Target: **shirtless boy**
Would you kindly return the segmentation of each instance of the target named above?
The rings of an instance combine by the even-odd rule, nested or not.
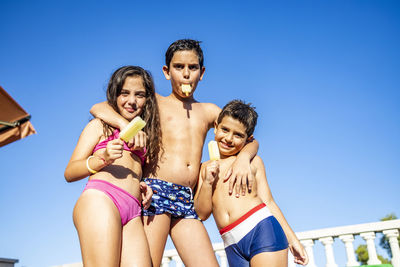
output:
[[[288,265],[288,245],[294,257],[295,263],[305,265],[309,262],[306,252],[287,222],[273,198],[266,179],[265,168],[263,162],[259,156],[255,156],[251,163],[251,168],[254,173],[255,179],[252,192],[237,199],[228,193],[229,187],[220,177],[236,158],[238,154],[252,136],[257,120],[258,115],[252,107],[238,100],[233,100],[222,109],[215,126],[215,140],[218,145],[221,159],[205,162],[201,167],[199,180],[195,200],[195,208],[198,215],[204,221],[212,213],[222,238],[230,267],[261,266],[280,267]]]
[[[162,69],[166,79],[171,81],[172,91],[170,95],[165,97],[157,94],[157,99],[160,115],[163,151],[159,153],[158,162],[146,164],[143,170],[143,177],[149,177],[145,180],[153,189],[153,196],[152,205],[144,214],[143,220],[146,233],[154,266],[160,266],[167,238],[169,234],[185,266],[218,266],[211,243],[205,228],[194,211],[192,191],[197,183],[204,140],[209,129],[213,127],[221,109],[214,104],[197,102],[193,96],[199,82],[203,77],[205,70],[203,63],[203,54],[198,41],[184,39],[177,41],[170,45],[166,53],[166,64]],[[229,186],[232,194],[232,186],[235,182],[235,196],[245,192],[247,182],[250,191],[253,179],[249,161],[257,154],[258,142],[251,142],[244,148],[228,171],[226,177],[230,177]],[[128,122],[112,109],[104,102],[92,106],[91,114],[120,129],[124,128]]]

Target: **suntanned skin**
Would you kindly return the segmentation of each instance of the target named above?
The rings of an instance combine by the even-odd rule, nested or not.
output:
[[[152,170],[145,167],[143,177],[152,177],[166,181],[194,188],[197,182],[200,168],[202,150],[208,130],[213,127],[221,109],[214,104],[197,102],[193,97],[197,84],[203,77],[205,69],[200,67],[197,53],[189,49],[189,51],[177,51],[172,58],[169,67],[164,65],[163,70],[166,79],[171,81],[172,93],[165,97],[157,94],[157,98],[160,115],[163,148],[164,152],[158,163],[158,168],[155,175],[151,175]],[[143,216],[144,224],[154,266],[160,266],[167,237],[170,234],[178,253],[186,266],[218,266],[208,235],[202,223],[195,219],[172,219],[168,213],[154,216]],[[258,149],[258,142],[253,142],[244,148],[240,160],[236,160],[229,173],[246,185],[248,177],[251,181],[250,159],[254,157]],[[95,116],[118,128],[122,129],[127,125],[126,121],[105,102],[92,106],[91,113]],[[182,84],[191,84],[192,92],[187,96],[183,93],[181,88]],[[245,187],[236,186],[236,197],[240,192],[245,193]],[[230,185],[232,192],[233,181]]]
[[[306,252],[287,222],[273,198],[266,178],[264,165],[262,159],[256,155],[251,163],[251,168],[254,174],[255,180],[252,191],[248,194],[239,198],[229,194],[229,185],[223,181],[221,174],[225,172],[230,166],[248,139],[245,126],[237,120],[226,115],[215,129],[216,139],[221,155],[221,159],[217,161],[208,161],[202,164],[200,174],[195,200],[195,209],[201,219],[206,220],[212,213],[219,230],[233,223],[250,210],[260,204],[265,203],[271,212],[281,225],[287,237],[289,243],[289,247],[295,258],[295,263],[305,265],[309,262]],[[281,251],[260,253],[253,257],[250,262],[250,266],[287,266],[287,249]]]
[[[73,220],[79,236],[83,263],[85,267],[96,267],[147,266],[151,266],[151,256],[144,229],[140,216],[132,219],[122,226],[119,210],[108,195],[96,189],[88,189],[83,192],[77,201],[73,213]],[[89,122],[82,132],[64,174],[66,181],[71,182],[85,178],[90,175],[89,180],[93,179],[106,181],[126,191],[143,203],[144,207],[149,206],[152,194],[151,190],[146,190],[147,185],[140,181],[142,176],[142,168],[140,158],[132,152],[123,150],[123,143],[119,138],[108,142],[106,148],[97,149],[93,154],[93,150],[98,143],[105,140],[103,125],[99,119],[94,119]],[[141,114],[146,101],[142,78],[138,77],[126,77],[123,87],[123,91],[117,100],[118,109],[125,118],[130,120]],[[143,143],[144,137],[142,133],[138,137],[139,148]],[[91,174],[87,166],[98,173]]]

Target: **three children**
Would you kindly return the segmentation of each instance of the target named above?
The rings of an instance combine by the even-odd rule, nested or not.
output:
[[[160,266],[167,238],[169,234],[185,266],[218,266],[207,232],[199,218],[204,219],[213,211],[217,217],[219,213],[211,206],[220,207],[216,203],[217,199],[233,201],[241,205],[243,209],[237,209],[235,214],[227,221],[218,219],[217,225],[228,225],[252,204],[266,201],[271,212],[282,225],[285,233],[281,232],[281,254],[278,258],[287,262],[283,255],[287,255],[284,238],[286,234],[296,253],[304,254],[302,248],[268,192],[268,186],[259,181],[263,171],[262,161],[257,157],[258,143],[249,139],[252,133],[240,136],[242,141],[233,151],[231,147],[232,143],[226,142],[220,146],[221,153],[227,152],[226,156],[234,156],[222,161],[219,169],[216,163],[201,165],[202,149],[208,129],[220,125],[221,121],[216,122],[221,110],[213,103],[201,103],[195,100],[193,95],[205,72],[203,54],[198,41],[185,39],[177,41],[170,45],[166,53],[166,63],[162,69],[166,79],[171,81],[172,93],[165,97],[155,93],[155,98],[148,91],[142,96],[151,101],[153,108],[151,116],[144,117],[147,122],[154,119],[154,123],[147,128],[155,131],[146,131],[147,139],[142,133],[135,137],[131,150],[147,146],[147,158],[143,167],[143,176],[136,167],[132,167],[136,175],[129,178],[139,179],[142,175],[146,183],[154,191],[150,208],[143,211],[143,225],[147,240],[143,254],[149,249],[153,266]],[[94,105],[90,112],[96,117],[95,121],[122,130],[132,118],[117,109],[109,101]],[[230,179],[224,185],[227,191],[224,197],[222,192],[212,196],[215,191],[206,191],[205,186],[211,186],[216,178],[220,181]],[[131,101],[128,114],[140,115],[143,107],[140,101]],[[103,159],[86,161],[87,169],[101,170]],[[77,157],[81,162],[78,168],[84,168],[85,159],[91,152],[91,147]],[[196,196],[196,212],[193,191],[199,179],[198,196]],[[82,178],[88,175],[87,170],[83,170],[79,177]],[[121,91],[117,92],[117,99],[127,87],[123,85]],[[87,227],[80,230],[79,223],[77,227],[80,237]],[[226,128],[216,128],[215,132],[224,133]],[[101,141],[103,137],[93,131],[94,136],[98,136],[97,141]],[[133,153],[124,150],[123,155],[128,154],[135,159]],[[257,185],[256,189],[252,188],[255,174]],[[259,192],[259,188],[266,188],[264,194]],[[121,263],[126,258],[125,254],[121,254]],[[113,216],[123,216],[115,212],[115,203]],[[200,167],[203,172],[199,180]],[[115,144],[119,146],[117,150],[121,150],[121,144]],[[256,199],[256,194],[264,196]],[[152,145],[157,144],[162,146],[158,148]],[[114,148],[111,144],[107,151]],[[66,167],[70,171],[73,165]],[[214,172],[221,170],[217,176]],[[144,184],[141,188],[146,191]],[[262,206],[260,210],[267,210]],[[249,198],[254,199],[248,203]],[[87,189],[82,195],[87,194]]]

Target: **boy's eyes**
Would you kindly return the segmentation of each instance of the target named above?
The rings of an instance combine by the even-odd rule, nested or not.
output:
[[[184,66],[180,64],[175,64],[174,67],[178,69],[182,69]]]
[[[196,70],[200,68],[198,64],[194,64],[196,65],[190,65],[187,67],[191,70]],[[174,64],[174,68],[178,69],[182,69],[184,68],[184,64]]]

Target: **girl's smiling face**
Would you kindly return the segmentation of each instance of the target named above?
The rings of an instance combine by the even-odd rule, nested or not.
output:
[[[137,116],[141,114],[145,105],[146,101],[146,90],[144,86],[142,78],[139,76],[128,76],[125,80],[121,90],[120,94],[117,98],[117,105],[119,113],[126,119],[130,121]]]
[[[248,139],[247,133],[246,132],[246,128],[240,121],[229,116],[225,116],[218,125],[215,125],[215,140],[217,141],[219,150],[222,158],[230,156],[235,155],[240,152],[240,151],[245,145]]]

